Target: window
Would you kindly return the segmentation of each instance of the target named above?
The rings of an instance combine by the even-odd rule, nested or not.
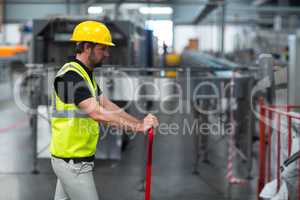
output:
[[[153,30],[153,34],[158,38],[158,44],[160,48],[159,49],[159,50],[161,54],[163,50],[162,49],[164,41],[165,43],[168,47],[170,53],[173,43],[173,22],[170,20],[148,20],[146,23],[146,28],[152,30]]]

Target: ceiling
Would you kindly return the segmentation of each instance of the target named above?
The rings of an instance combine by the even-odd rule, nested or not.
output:
[[[5,4],[79,4],[85,4],[89,5],[96,4],[111,4],[134,3],[165,5],[172,6],[174,10],[173,19],[176,24],[191,24],[207,22],[208,23],[215,23],[220,21],[220,17],[222,14],[222,8],[220,3],[225,2],[225,16],[227,23],[248,23],[269,24],[273,24],[273,20],[276,15],[282,15],[284,20],[287,20],[285,16],[300,15],[300,0],[41,0],[5,0]]]
[[[16,3],[24,4],[28,3],[45,4],[54,3],[52,4],[61,3],[139,3],[158,4],[167,4],[174,5],[193,4],[198,5],[203,4],[201,5],[206,4],[210,2],[214,2],[221,1],[223,0],[42,0],[44,1],[38,0],[6,0],[5,3],[10,4],[18,4]],[[245,3],[249,3],[253,1],[254,0],[226,0],[229,2]]]

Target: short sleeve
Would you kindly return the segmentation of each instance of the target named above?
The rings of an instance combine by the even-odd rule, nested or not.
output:
[[[89,89],[84,80],[80,75],[73,71],[67,71],[62,77],[58,77],[55,79],[54,86],[56,93],[62,102],[70,104],[73,103],[78,106],[80,102],[87,99],[92,97],[92,95]]]

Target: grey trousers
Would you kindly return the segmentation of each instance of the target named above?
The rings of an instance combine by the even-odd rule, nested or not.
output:
[[[83,162],[74,164],[72,159],[67,164],[64,160],[52,157],[51,161],[53,169],[57,177],[57,181],[55,195],[54,200],[99,200],[96,188],[92,171],[93,171],[94,163],[92,162]]]

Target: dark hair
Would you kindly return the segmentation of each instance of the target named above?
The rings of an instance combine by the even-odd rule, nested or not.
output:
[[[77,44],[76,42],[75,53],[78,54],[83,53],[85,44],[88,44],[90,48],[94,49],[93,48],[97,45],[95,43],[89,42],[78,42]]]

